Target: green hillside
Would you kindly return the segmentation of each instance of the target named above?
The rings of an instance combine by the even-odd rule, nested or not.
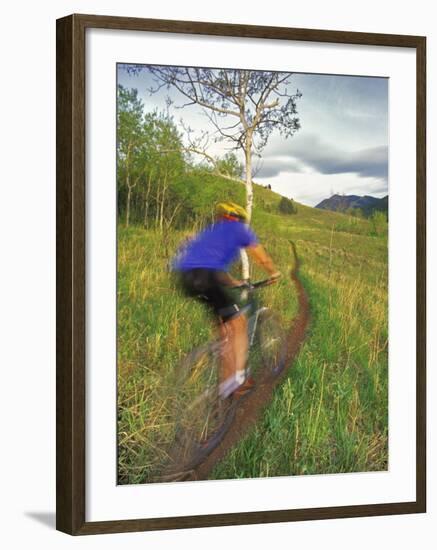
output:
[[[301,276],[310,298],[312,320],[308,337],[294,365],[256,426],[215,469],[210,478],[216,479],[383,470],[387,468],[388,451],[387,368],[387,223],[376,215],[368,220],[295,204],[297,213],[285,215],[279,212],[280,195],[255,184],[252,226],[284,275],[280,283],[263,290],[262,299],[280,314],[286,327],[290,325],[297,309],[296,294],[287,274],[292,266],[290,240],[295,241],[301,261]],[[179,293],[168,269],[172,257],[183,238],[211,220],[215,202],[229,199],[244,204],[244,185],[196,170],[178,175],[167,189],[164,222],[144,225],[139,217],[127,228],[124,223],[124,212],[119,212],[118,243],[118,395],[119,483],[147,483],[156,463],[164,458],[161,443],[170,430],[169,419],[173,393],[172,378],[175,364],[193,347],[207,341],[211,335],[211,323],[203,307],[186,299]],[[264,275],[254,267],[251,278],[260,278]]]

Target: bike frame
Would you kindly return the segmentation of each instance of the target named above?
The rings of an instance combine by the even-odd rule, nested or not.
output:
[[[242,292],[248,292],[247,304],[242,309],[248,320],[248,334],[249,348],[253,346],[255,339],[259,316],[262,312],[267,311],[269,308],[259,305],[259,302],[255,295],[255,291],[259,288],[271,284],[269,279],[268,279],[252,284],[248,283],[248,289],[245,284],[242,288]]]
[[[240,287],[235,287],[236,290],[240,290],[241,293],[245,292],[249,293],[246,299],[247,303],[243,306],[241,308],[242,313],[247,316],[248,322],[248,328],[247,326],[248,335],[249,349],[254,345],[259,317],[262,313],[269,310],[269,308],[264,306],[260,306],[258,300],[255,295],[255,293],[258,288],[272,284],[270,279],[266,279],[252,284],[250,283],[244,285]],[[209,345],[214,354],[219,354],[221,351],[222,343],[219,339],[207,345]]]

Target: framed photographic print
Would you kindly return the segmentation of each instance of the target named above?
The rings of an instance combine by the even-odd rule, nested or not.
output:
[[[57,20],[57,529],[73,535],[426,512],[425,244],[426,202],[426,41],[424,37],[85,15],[73,15]]]

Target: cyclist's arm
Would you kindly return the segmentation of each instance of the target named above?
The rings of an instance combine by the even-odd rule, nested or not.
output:
[[[267,253],[262,245],[258,244],[256,244],[247,247],[246,250],[249,256],[261,267],[272,277],[279,277],[280,273],[275,266],[272,259]]]

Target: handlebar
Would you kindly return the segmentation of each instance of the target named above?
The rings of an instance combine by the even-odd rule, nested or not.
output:
[[[252,283],[250,280],[246,282],[241,285],[236,286],[233,288],[244,290],[253,290],[276,283],[281,278],[279,277],[270,278],[272,277],[265,279]]]

